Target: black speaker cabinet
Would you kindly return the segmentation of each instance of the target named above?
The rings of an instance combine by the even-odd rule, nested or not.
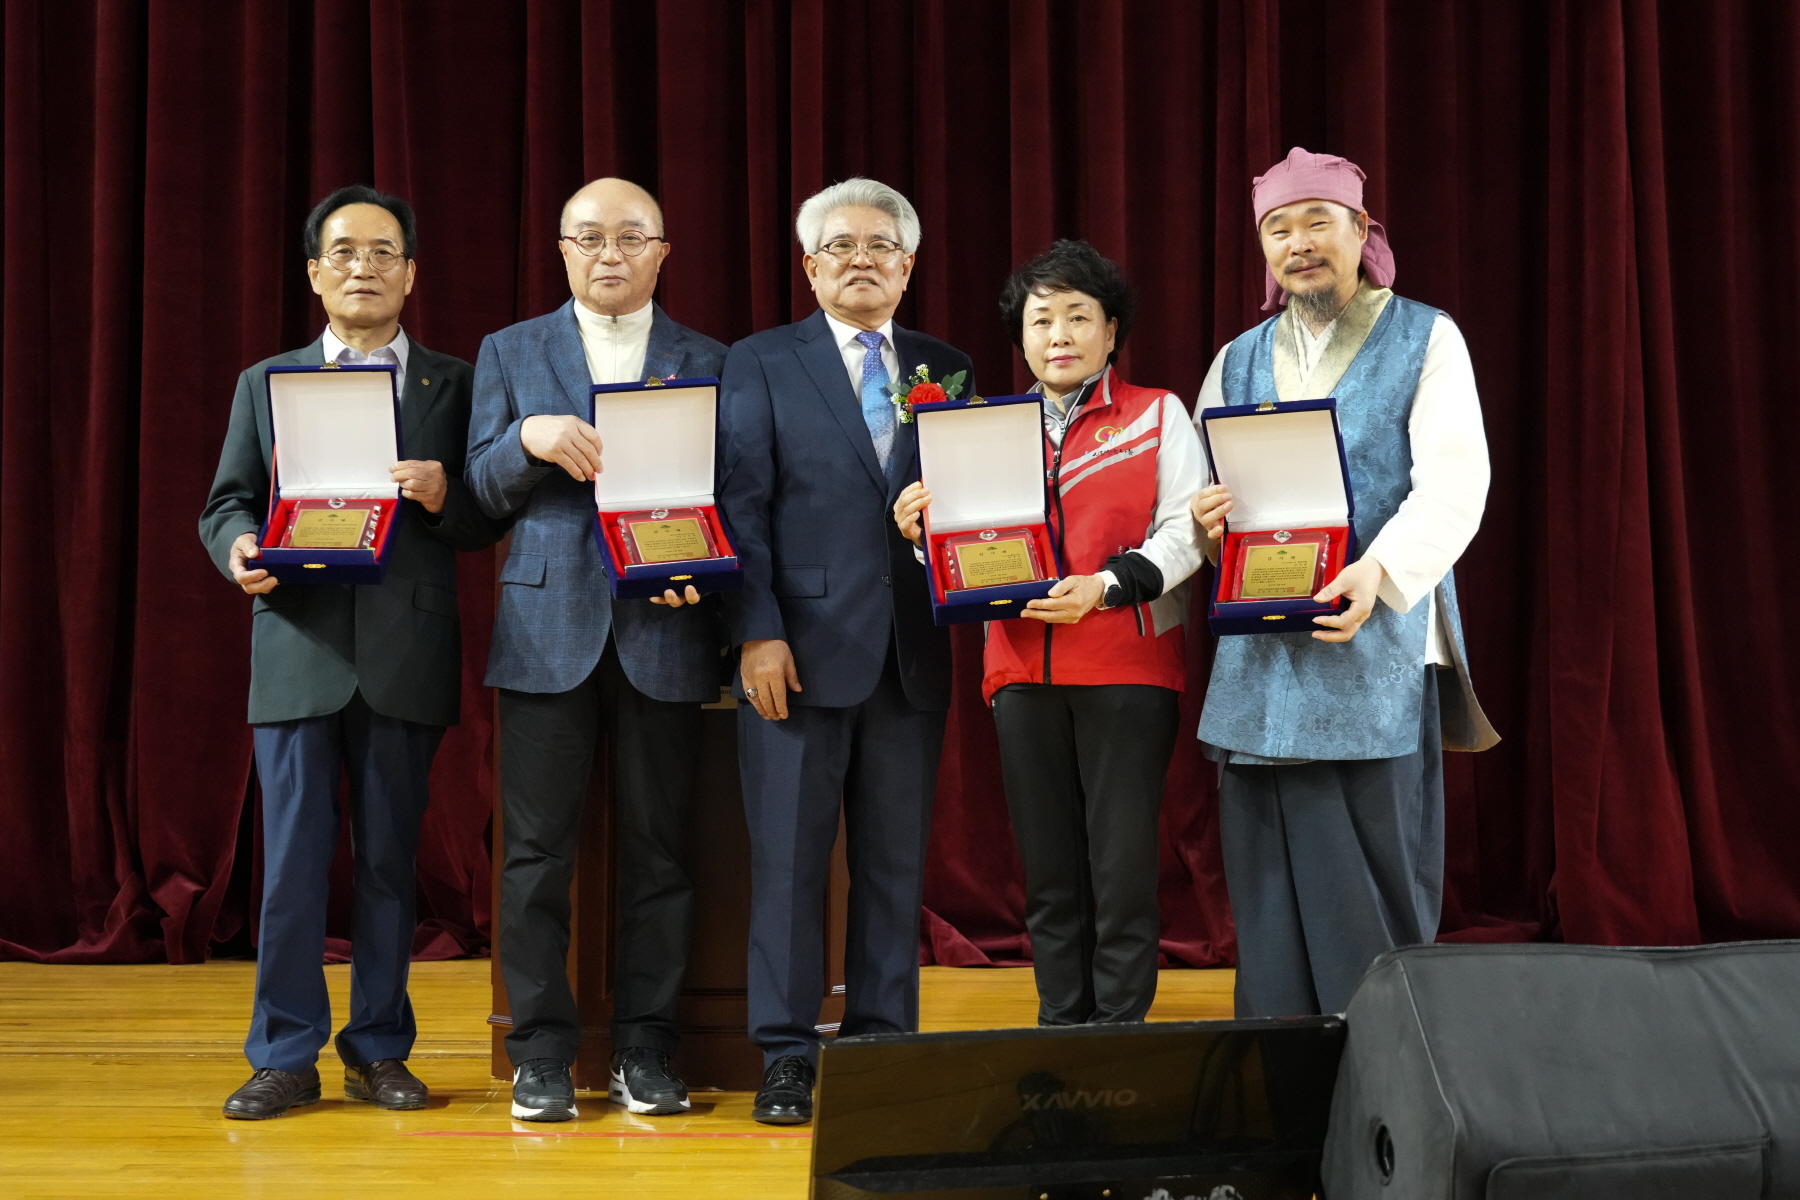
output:
[[[830,1043],[822,1050],[813,1145],[812,1200],[1312,1200],[1345,1027],[1336,1016],[1286,1020],[1146,1023],[852,1037]]]
[[[1418,947],[1378,958],[1352,998],[1346,1016],[1349,1034],[1333,1102],[1323,1168],[1327,1200],[1763,1200],[1800,1194],[1800,942],[1782,941],[1667,949],[1612,949],[1555,945]]]

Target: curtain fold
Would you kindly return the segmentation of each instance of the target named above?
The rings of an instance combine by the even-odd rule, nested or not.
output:
[[[1356,160],[1396,251],[1399,292],[1450,312],[1471,345],[1495,467],[1488,516],[1458,570],[1474,678],[1505,742],[1482,756],[1449,756],[1445,938],[1654,943],[1800,935],[1800,691],[1783,599],[1800,591],[1785,509],[1800,421],[1785,358],[1800,334],[1786,284],[1800,264],[1784,215],[1800,205],[1800,9],[1733,0],[1698,7],[1631,0],[1409,3],[1404,0],[795,0],[507,0],[11,0],[4,11],[0,348],[0,958],[190,962],[249,943],[258,875],[246,692],[250,606],[207,560],[194,534],[241,368],[316,337],[324,319],[305,280],[299,225],[317,196],[359,181],[407,196],[420,214],[419,275],[404,324],[424,344],[474,361],[484,335],[567,299],[554,239],[561,201],[587,178],[622,173],[659,194],[672,248],[659,298],[676,318],[726,342],[813,310],[791,232],[795,204],[828,181],[868,173],[910,194],[924,223],[918,266],[899,318],[970,352],[982,390],[995,395],[1029,383],[994,303],[1003,276],[1058,236],[1084,237],[1122,263],[1142,296],[1122,372],[1192,402],[1217,348],[1260,319],[1263,270],[1250,227],[1249,182],[1296,143]],[[960,627],[921,938],[927,960],[964,965],[1028,961],[1022,888],[979,682],[981,633]],[[482,952],[488,927],[491,698],[480,685],[493,613],[492,553],[462,556],[463,719],[440,751],[420,857],[421,956]],[[1218,849],[1213,771],[1193,741],[1211,657],[1196,594],[1181,735],[1161,815],[1164,961],[1212,966],[1236,954]],[[330,932],[344,951],[348,873],[340,856]]]

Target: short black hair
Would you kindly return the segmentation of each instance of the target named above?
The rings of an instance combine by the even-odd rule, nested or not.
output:
[[[338,188],[321,200],[307,217],[303,229],[303,242],[308,259],[319,259],[321,252],[322,227],[332,213],[348,205],[369,204],[383,208],[393,216],[401,229],[404,256],[408,261],[414,257],[416,246],[416,223],[412,207],[401,198],[383,193],[367,185],[358,184]]]
[[[1135,313],[1136,295],[1118,266],[1083,240],[1059,239],[1046,251],[1032,259],[1007,279],[1001,291],[1000,308],[1013,340],[1022,350],[1023,314],[1029,296],[1043,292],[1078,291],[1093,297],[1101,306],[1103,318],[1118,320],[1114,348],[1107,362],[1114,363],[1125,344]]]

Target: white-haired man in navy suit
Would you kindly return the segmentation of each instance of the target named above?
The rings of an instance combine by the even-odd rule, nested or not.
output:
[[[803,321],[759,333],[732,346],[722,378],[718,496],[746,568],[744,589],[724,597],[729,636],[741,650],[738,687],[740,771],[752,846],[752,902],[749,971],[750,1032],[765,1056],[765,1078],[752,1115],[767,1124],[810,1120],[819,1036],[816,1024],[826,987],[822,925],[831,849],[844,814],[850,875],[844,1035],[916,1030],[918,1009],[918,932],[923,868],[950,682],[949,638],[933,624],[924,570],[890,515],[901,486],[917,477],[916,427],[902,421],[886,387],[925,366],[934,382],[971,367],[967,355],[934,338],[898,327],[892,320],[910,277],[920,233],[917,214],[903,195],[878,181],[857,178],[828,187],[802,204],[796,227],[819,310]]]

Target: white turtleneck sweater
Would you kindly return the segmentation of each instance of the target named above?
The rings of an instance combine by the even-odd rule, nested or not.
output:
[[[635,312],[616,317],[599,315],[577,301],[573,306],[593,384],[643,383],[647,347],[654,315],[654,304],[648,303]]]

